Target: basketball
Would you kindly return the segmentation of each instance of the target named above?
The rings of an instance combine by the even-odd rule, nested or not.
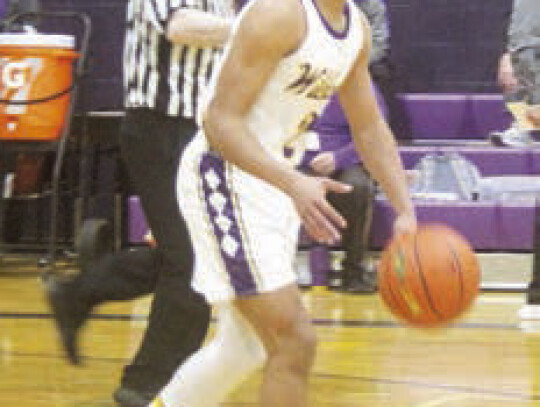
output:
[[[477,295],[479,287],[479,267],[473,250],[465,238],[449,227],[437,224],[427,224],[419,227],[415,234],[397,236],[390,241],[382,253],[378,269],[378,282],[380,295],[384,303],[394,316],[408,324],[419,327],[435,327],[444,325],[460,316],[471,304]]]

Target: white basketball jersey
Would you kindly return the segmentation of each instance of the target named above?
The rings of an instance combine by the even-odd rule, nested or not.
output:
[[[294,265],[299,227],[299,219],[293,202],[284,192],[231,164],[209,150],[204,135],[200,132],[183,153],[177,181],[179,203],[190,232],[195,251],[195,266],[192,284],[196,291],[203,293],[210,303],[229,301],[236,296],[247,295],[273,291],[296,281]],[[284,148],[304,134],[307,127],[322,110],[331,94],[338,88],[348,73],[363,44],[361,18],[358,9],[349,0],[346,4],[347,25],[342,33],[334,33],[319,13],[313,0],[300,0],[305,8],[307,19],[307,34],[299,48],[280,62],[267,84],[261,91],[247,117],[248,125],[265,149],[279,160],[284,158]]]
[[[364,41],[360,13],[355,4],[349,0],[346,4],[346,23],[343,32],[336,32],[328,24],[317,8],[314,0],[300,0],[304,7],[307,19],[306,37],[298,49],[281,61],[258,97],[247,119],[248,125],[253,134],[257,136],[263,146],[272,153],[279,156],[283,156],[283,147],[294,143],[297,138],[305,133],[309,126],[321,112],[330,97],[342,83],[363,46]]]

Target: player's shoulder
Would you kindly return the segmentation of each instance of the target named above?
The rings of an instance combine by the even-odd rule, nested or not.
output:
[[[301,17],[303,10],[302,0],[251,0],[250,8],[259,14],[261,13],[270,20],[279,19],[286,21],[297,21],[299,17]]]
[[[250,36],[257,37],[268,40],[277,41],[284,43],[294,42],[301,38],[304,31],[304,12],[301,0],[253,0],[243,16],[242,23],[244,30],[249,32]]]
[[[304,17],[302,4],[301,0],[253,0],[245,16],[250,21],[259,27],[269,29],[277,34],[282,33],[288,30],[295,30],[302,22]]]

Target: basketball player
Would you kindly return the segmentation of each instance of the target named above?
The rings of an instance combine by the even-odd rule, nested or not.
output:
[[[347,193],[348,186],[326,178],[311,177],[298,171],[283,158],[284,146],[299,147],[304,130],[324,107],[330,95],[337,91],[350,125],[351,133],[369,171],[380,182],[396,212],[395,233],[413,232],[416,228],[414,209],[406,188],[405,176],[392,135],[379,113],[371,92],[367,67],[370,34],[365,19],[350,0],[254,0],[241,13],[202,117],[202,129],[186,149],[180,163],[178,191],[180,206],[188,224],[196,254],[193,286],[215,306],[219,321],[215,338],[184,363],[151,406],[184,407],[217,406],[234,386],[256,368],[265,364],[259,402],[265,407],[305,407],[308,377],[315,354],[316,335],[300,297],[293,265],[300,219],[312,237],[322,242],[333,243],[339,239],[344,220],[325,200],[326,192]]]

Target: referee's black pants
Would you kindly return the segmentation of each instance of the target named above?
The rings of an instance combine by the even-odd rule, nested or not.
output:
[[[190,288],[193,262],[193,252],[186,225],[179,211],[176,195],[176,177],[180,154],[196,132],[195,120],[169,117],[146,109],[127,110],[122,127],[120,140],[121,154],[126,166],[132,189],[138,194],[149,226],[157,243],[157,248],[132,249],[106,256],[81,273],[76,282],[81,298],[86,298],[92,306],[111,300],[126,300],[154,292],[148,324],[142,343],[133,360],[124,369],[121,382],[122,387],[150,393],[155,392],[165,385],[179,364],[200,347],[204,339],[210,319],[210,310],[203,298]]]

